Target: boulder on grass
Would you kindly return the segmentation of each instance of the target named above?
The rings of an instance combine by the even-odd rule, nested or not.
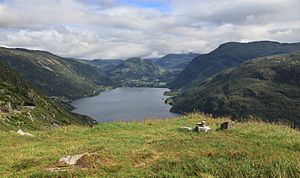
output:
[[[82,154],[75,155],[71,156],[68,156],[61,158],[58,162],[59,167],[70,167],[70,166],[74,168],[89,168],[97,166],[101,161],[101,157],[96,153],[84,153]]]
[[[83,156],[88,155],[89,155],[89,153],[85,153],[83,154],[76,155],[70,156],[66,156],[60,159],[59,158],[59,162],[63,163],[64,164],[75,166],[77,164],[78,160],[80,160]]]

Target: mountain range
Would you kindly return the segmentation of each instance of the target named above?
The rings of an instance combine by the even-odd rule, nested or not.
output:
[[[5,93],[1,99],[2,110],[19,112],[20,108],[31,108],[39,105],[40,101],[36,102],[27,97],[28,90],[33,91],[38,98],[45,98],[45,105],[49,105],[53,113],[61,112],[61,122],[77,122],[82,118],[68,114],[69,105],[65,102],[78,98],[94,94],[108,87],[162,87],[169,86],[177,91],[173,100],[172,112],[182,113],[193,112],[202,112],[212,114],[216,116],[229,116],[236,119],[246,119],[256,117],[269,121],[287,121],[299,126],[299,115],[298,111],[299,105],[299,52],[293,51],[300,51],[300,43],[283,43],[264,41],[259,42],[242,43],[232,42],[223,44],[208,54],[170,54],[158,59],[144,59],[136,57],[123,60],[102,60],[98,59],[89,61],[80,59],[65,58],[43,51],[19,49],[0,48],[0,62],[3,62],[2,67],[12,72],[15,78],[10,78],[11,84],[7,85],[8,81],[2,81],[1,92]],[[14,79],[22,83],[13,83]],[[23,87],[13,88],[14,85]],[[59,105],[63,103],[64,109]],[[87,118],[88,123],[93,122]],[[22,94],[16,92],[22,90]],[[52,121],[58,118],[52,117]],[[70,117],[70,121],[65,118]]]
[[[162,67],[159,64],[160,59],[155,62],[150,60],[146,60],[139,58],[132,58],[125,60],[103,60],[97,59],[89,61],[90,60],[85,60],[65,58],[44,51],[21,49],[0,48],[0,60],[19,72],[22,77],[26,80],[49,96],[54,97],[70,99],[74,99],[94,94],[108,86],[118,87],[119,86],[146,86],[159,87],[161,83],[166,83],[177,76],[183,69],[182,67],[169,68],[163,67],[164,66],[179,66],[183,63],[187,64],[195,54],[173,54],[162,57]],[[179,56],[183,57],[183,61],[178,60]],[[174,59],[170,57],[174,55]]]
[[[272,56],[260,58],[246,62],[236,67],[225,70],[199,84],[188,87],[178,96],[174,98],[174,105],[170,111],[183,113],[194,112],[202,112],[218,116],[230,116],[235,119],[242,120],[247,120],[253,118],[259,118],[267,121],[276,122],[286,122],[300,128],[300,51],[288,54]]]
[[[106,73],[110,77],[110,81],[112,82],[114,86],[137,86],[160,87],[165,86],[169,82],[176,78],[176,77],[193,58],[199,55],[195,53],[187,53],[185,54],[168,54],[160,58],[149,58],[144,59],[137,57],[130,58],[125,60],[116,59],[108,60],[99,59],[89,60],[78,60],[81,62],[95,66]]]
[[[87,117],[80,116],[68,113],[73,108],[67,103],[71,100],[94,94],[108,87],[131,86],[135,86],[160,87],[163,81],[167,81],[169,76],[174,78],[173,73],[168,73],[168,69],[162,67],[150,60],[146,60],[139,58],[132,58],[125,60],[91,60],[93,61],[60,57],[45,51],[21,49],[0,48],[1,75],[1,96],[0,100],[1,120],[3,123],[0,127],[6,129],[18,127],[34,129],[56,125],[63,125],[83,123],[90,124],[94,121]],[[175,59],[174,65],[181,61]],[[168,59],[170,64],[171,59]]]
[[[267,41],[259,41],[257,42],[244,43],[232,42],[226,43],[219,46],[218,48],[207,54],[198,56],[192,60],[178,76],[177,78],[168,85],[172,89],[179,89],[187,86],[194,83],[200,83],[221,71],[231,67],[234,67],[242,63],[255,58],[268,56],[286,53],[292,52],[300,50],[300,43],[282,43]]]

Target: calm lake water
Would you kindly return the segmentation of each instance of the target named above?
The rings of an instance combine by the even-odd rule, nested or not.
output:
[[[89,116],[93,118],[99,122],[110,121],[117,121],[122,120],[126,121],[135,120],[142,120],[148,118],[152,118],[156,117],[163,118],[173,117],[177,115],[176,114],[169,112],[170,106],[164,103],[164,101],[167,97],[163,95],[164,92],[169,90],[165,88],[118,88],[113,90],[107,91],[100,93],[100,95],[92,97],[79,99],[71,103],[76,109],[73,112]]]

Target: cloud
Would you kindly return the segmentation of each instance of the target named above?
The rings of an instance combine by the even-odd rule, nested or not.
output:
[[[5,0],[0,2],[0,45],[8,47],[19,47],[46,50],[62,56],[93,59],[94,58],[119,58],[123,59],[135,56],[145,57],[161,55],[173,52],[186,52],[190,51],[202,53],[208,52],[222,43],[229,41],[273,40],[277,41],[290,42],[300,41],[300,10],[300,1],[296,0],[201,0],[151,0],[69,0]]]

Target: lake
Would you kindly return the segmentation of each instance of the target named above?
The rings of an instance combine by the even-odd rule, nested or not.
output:
[[[177,116],[176,114],[169,112],[171,106],[164,103],[164,101],[167,97],[162,94],[169,90],[165,88],[115,88],[117,89],[102,92],[97,96],[79,99],[71,103],[76,109],[71,112],[89,116],[91,117],[99,122],[113,121],[117,121],[124,120],[122,121],[141,120],[158,117],[161,118],[167,118]]]

